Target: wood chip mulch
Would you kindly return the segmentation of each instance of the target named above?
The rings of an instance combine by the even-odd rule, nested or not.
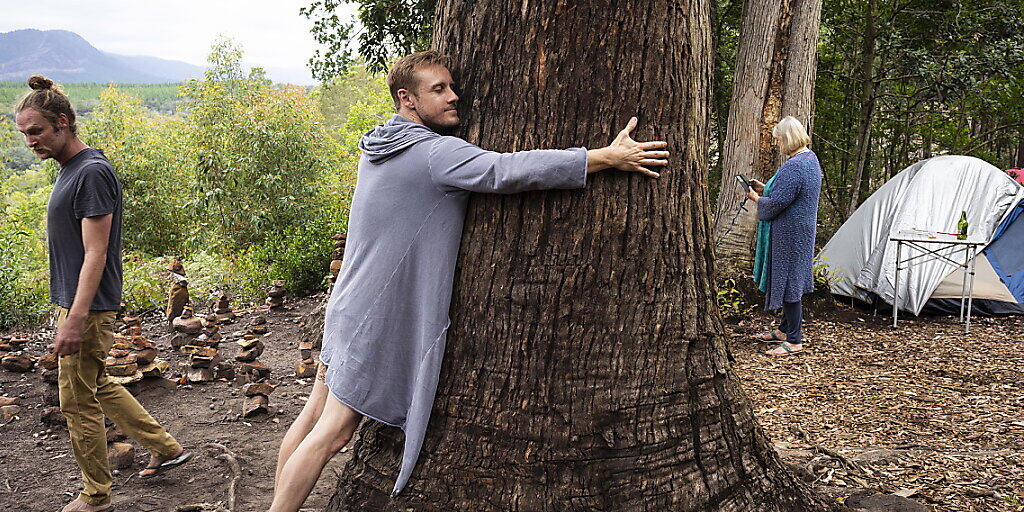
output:
[[[766,332],[773,319],[765,313],[727,324],[728,345],[735,359],[734,368],[753,403],[759,421],[796,474],[839,499],[860,489],[897,494],[925,504],[935,511],[1024,511],[1024,317],[975,318],[969,335],[955,317],[926,317],[901,319],[898,329],[891,328],[891,319],[833,304],[834,312],[816,315],[805,324],[806,352],[788,357],[773,357],[762,354],[771,345],[753,341],[753,335]]]

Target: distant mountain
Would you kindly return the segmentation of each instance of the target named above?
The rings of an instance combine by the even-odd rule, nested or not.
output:
[[[42,74],[61,82],[82,82],[153,83],[176,82],[184,78],[181,74],[162,72],[147,58],[126,57],[104,52],[94,47],[79,35],[69,31],[24,29],[0,34],[0,80],[22,81],[32,74]],[[188,65],[175,62],[175,65]]]
[[[190,78],[201,78],[205,68],[184,62],[147,56],[125,56],[102,51],[96,48],[76,33],[64,30],[51,30],[21,29],[0,34],[0,81],[23,81],[33,74],[42,74],[59,82],[69,83],[82,82],[107,83],[167,83],[180,82]],[[276,82],[310,85],[315,83],[306,68],[264,68],[269,79]],[[247,62],[245,66],[256,66]]]

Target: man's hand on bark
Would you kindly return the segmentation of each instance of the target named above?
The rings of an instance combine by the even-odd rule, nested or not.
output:
[[[632,117],[624,129],[619,132],[613,142],[607,147],[592,151],[588,158],[588,172],[593,172],[605,168],[612,167],[622,171],[631,172],[639,172],[653,178],[658,178],[660,174],[651,170],[650,167],[660,167],[668,165],[669,152],[659,150],[667,147],[667,142],[661,141],[638,142],[632,139],[630,135],[637,124],[637,117]]]

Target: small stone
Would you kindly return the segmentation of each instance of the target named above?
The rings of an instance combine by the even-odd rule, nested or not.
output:
[[[295,375],[299,378],[310,378],[316,375],[316,361],[310,358],[296,362],[295,367]]]
[[[256,362],[242,363],[238,368],[240,372],[249,376],[250,378],[249,382],[259,382],[269,377],[271,373],[271,369],[262,363]]]
[[[264,395],[269,396],[275,390],[276,386],[266,382],[258,382],[254,383],[246,384],[242,389],[243,394],[248,397],[258,395]]]
[[[41,416],[40,421],[44,423],[59,426],[66,426],[66,420],[61,412],[59,407],[51,407],[44,410]]]
[[[126,469],[131,467],[134,463],[135,449],[133,445],[127,443],[117,442],[108,444],[107,451],[108,462],[111,469]]]
[[[106,442],[111,443],[124,440],[127,436],[117,427],[115,425],[111,425],[106,428]]]
[[[34,358],[24,353],[11,353],[3,357],[2,362],[0,362],[0,366],[9,371],[23,373],[30,371],[33,367],[35,362]]]
[[[45,405],[50,406],[59,406],[59,392],[57,387],[53,386],[46,386],[43,392],[42,398]]]
[[[151,363],[155,360],[159,353],[159,351],[155,348],[146,348],[140,350],[136,353],[136,357],[137,363],[141,366],[145,366]]]
[[[190,368],[186,375],[187,382],[192,382],[199,383],[213,381],[216,377],[216,372],[211,368],[208,367],[204,368]]]
[[[268,396],[263,395],[255,395],[246,398],[243,407],[243,417],[251,417],[261,413],[266,413],[269,402]]]
[[[216,356],[218,353],[218,349],[211,347],[207,347],[192,345],[181,346],[178,350],[182,354],[192,356],[198,356],[211,358]]]
[[[41,367],[47,370],[52,370],[57,369],[59,363],[57,354],[53,353],[47,353],[39,358],[37,364]]]
[[[114,365],[107,365],[106,370],[110,376],[119,377],[130,377],[138,373],[138,364],[134,362],[133,363]]]
[[[264,345],[258,341],[248,349],[244,349],[234,356],[237,361],[248,362],[254,361],[264,352]]]
[[[20,397],[8,397],[0,397],[0,407],[4,406],[13,405],[20,405],[22,400]]]
[[[47,369],[42,372],[41,376],[44,382],[51,384],[58,384],[58,376],[59,374],[57,369]]]
[[[7,405],[0,407],[0,412],[2,412],[3,420],[6,422],[11,420],[21,413],[21,407],[18,405]]]
[[[170,341],[171,346],[176,349],[187,345],[191,345],[194,337],[181,333],[177,333]]]

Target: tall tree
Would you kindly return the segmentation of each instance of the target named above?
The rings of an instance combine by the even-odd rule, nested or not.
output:
[[[462,85],[463,138],[500,151],[605,144],[632,114],[641,116],[638,138],[668,139],[674,162],[658,182],[626,175],[596,175],[585,190],[473,197],[465,228],[445,360],[429,430],[413,479],[398,498],[389,499],[402,448],[400,430],[366,421],[328,511],[613,510],[823,511],[830,508],[789,475],[759,427],[727,361],[715,299],[707,201],[706,164],[710,61],[709,6],[705,0],[637,0],[624,10],[611,0],[567,3],[562,0],[492,1],[446,0],[438,4],[433,47],[453,56],[457,82]]]
[[[740,209],[744,191],[734,180],[737,173],[765,182],[782,160],[772,145],[771,128],[783,117],[789,115],[796,117],[810,129],[813,110],[813,95],[816,72],[817,46],[822,0],[746,0],[743,9],[732,93],[725,139],[721,145],[722,170],[714,224],[714,244],[720,267],[731,269],[749,268],[752,260],[752,245],[756,224],[756,208],[752,206]]]

